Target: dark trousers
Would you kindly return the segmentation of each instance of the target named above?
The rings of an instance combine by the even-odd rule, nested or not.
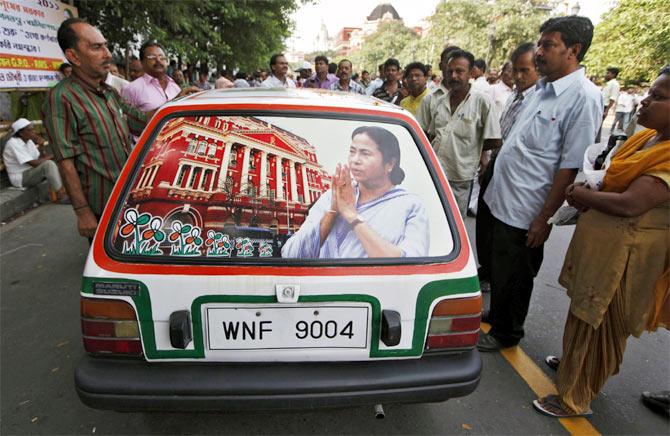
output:
[[[523,326],[527,315],[533,287],[533,281],[541,266],[543,259],[543,245],[536,248],[526,248],[527,229],[521,229],[510,226],[494,218],[495,222],[493,228],[491,258],[491,288],[490,319],[491,329],[489,333],[505,346],[513,346],[519,343],[524,335]]]
[[[476,243],[477,257],[479,264],[478,274],[480,280],[491,281],[491,252],[493,227],[495,220],[489,208],[483,199],[486,190],[493,176],[493,172],[496,156],[493,155],[484,173],[480,182],[480,190],[478,200],[475,235],[476,233]]]

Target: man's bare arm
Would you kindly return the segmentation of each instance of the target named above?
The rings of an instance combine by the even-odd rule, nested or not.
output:
[[[611,107],[615,104],[615,100],[610,98],[609,103],[604,109],[603,114],[603,119],[606,118]]]
[[[491,150],[499,148],[502,146],[502,139],[485,139],[483,145],[483,150]]]
[[[71,200],[73,208],[77,217],[77,226],[80,235],[89,238],[93,237],[98,224],[96,217],[88,204],[88,201],[83,191],[79,177],[73,159],[65,159],[58,162],[59,167],[64,186]]]
[[[532,249],[541,245],[548,239],[551,229],[551,225],[547,224],[548,219],[552,217],[565,200],[565,192],[567,187],[573,183],[578,171],[577,169],[559,169],[554,178],[551,189],[542,209],[538,215],[533,221],[529,227],[526,245]]]
[[[28,164],[33,167],[37,167],[38,166],[44,162],[52,159],[49,157],[41,157],[37,159],[36,159],[26,162]]]

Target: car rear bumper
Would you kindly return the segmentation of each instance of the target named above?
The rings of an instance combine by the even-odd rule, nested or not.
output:
[[[418,359],[353,362],[273,363],[150,363],[134,360],[84,357],[77,366],[75,373],[76,390],[83,403],[93,408],[123,411],[156,410],[191,411],[257,409],[302,409],[389,403],[436,402],[467,395],[475,389],[479,382],[481,370],[481,359],[476,349],[459,353],[431,355]]]

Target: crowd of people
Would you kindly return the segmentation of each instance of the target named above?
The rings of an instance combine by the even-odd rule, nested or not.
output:
[[[250,74],[221,71],[214,79],[214,88],[318,88],[372,96],[411,111],[425,132],[446,175],[462,217],[471,209],[476,209],[476,244],[482,290],[491,292],[490,306],[482,316],[492,326],[488,334],[480,334],[478,348],[485,353],[515,346],[524,338],[524,327],[536,276],[542,264],[544,246],[553,228],[549,221],[566,200],[582,212],[560,278],[571,300],[564,336],[562,357],[546,361],[558,370],[558,394],[534,401],[537,411],[557,418],[590,414],[589,404],[621,364],[627,337],[666,325],[670,314],[669,300],[670,158],[670,68],[664,68],[644,98],[633,88],[620,89],[615,68],[609,68],[602,91],[587,76],[581,63],[591,44],[594,26],[586,17],[570,16],[549,19],[539,28],[539,39],[519,45],[499,71],[488,75],[486,62],[463,48],[447,45],[440,55],[439,76],[433,75],[431,66],[415,61],[403,67],[392,57],[379,66],[378,76],[373,79],[367,70],[355,75],[352,61],[344,59],[333,65],[325,56],[316,56],[313,69],[307,61],[291,77],[285,55],[276,53],[269,59],[269,69]],[[63,182],[53,174],[53,160],[41,161],[33,150],[25,164],[39,169],[57,190],[66,189],[75,212],[80,235],[92,238],[108,196],[133,145],[133,135],[139,135],[152,113],[172,98],[211,88],[209,71],[188,65],[184,71],[168,58],[164,46],[152,40],[140,46],[139,57],[128,64],[129,77],[122,77],[100,31],[82,19],[67,19],[58,30],[58,41],[69,63],[60,68],[65,78],[50,91],[43,109],[43,121]],[[587,147],[597,141],[609,110],[615,111],[614,128],[628,130],[628,140],[615,151],[599,192],[575,182]],[[668,393],[646,395],[645,401],[668,409]],[[27,144],[34,138],[19,123],[16,137]],[[30,183],[35,170],[31,170],[18,183]]]

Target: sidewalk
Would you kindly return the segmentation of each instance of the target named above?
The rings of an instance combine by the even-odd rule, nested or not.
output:
[[[31,208],[50,201],[49,190],[49,186],[46,180],[33,187],[24,189],[12,187],[7,176],[6,171],[0,171],[0,222],[5,222],[14,216],[22,212]]]

